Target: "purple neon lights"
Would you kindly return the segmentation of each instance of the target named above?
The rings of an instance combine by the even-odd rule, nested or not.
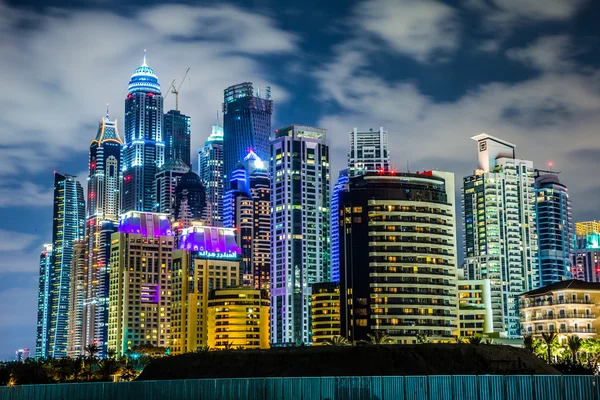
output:
[[[147,237],[174,236],[168,218],[164,215],[153,213],[147,213],[131,212],[125,214],[121,219],[119,226],[119,232],[131,234],[140,234]]]
[[[208,257],[225,258],[231,258],[235,257],[241,253],[241,248],[237,245],[235,233],[234,229],[203,226],[201,227],[193,227],[183,230],[182,234],[179,240],[179,249],[184,249],[190,251],[198,251]]]

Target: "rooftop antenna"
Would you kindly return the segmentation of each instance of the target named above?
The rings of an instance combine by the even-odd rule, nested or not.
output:
[[[143,64],[141,65],[146,66],[147,66],[146,58],[147,54],[147,50],[145,48],[144,51]]]
[[[217,124],[215,125],[220,126],[219,123],[219,112],[217,109],[216,114],[216,120]]]
[[[106,106],[106,118],[108,121],[109,117],[109,103],[107,103]]]
[[[409,162],[409,160],[407,160],[407,172],[410,173]]]

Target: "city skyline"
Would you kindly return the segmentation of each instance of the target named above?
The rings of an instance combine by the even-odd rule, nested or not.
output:
[[[166,9],[179,15],[188,10],[189,18],[202,18],[192,11],[211,11],[212,18],[225,17],[223,24],[235,24],[236,12],[258,24],[259,34],[270,34],[277,39],[265,40],[260,50],[237,38],[226,50],[243,49],[241,66],[220,67],[231,57],[198,45],[201,55],[215,55],[209,67],[202,67],[197,55],[179,53],[134,34],[126,49],[115,50],[119,54],[101,53],[119,68],[105,62],[96,66],[81,53],[82,70],[97,68],[91,89],[77,92],[77,104],[58,98],[55,105],[49,101],[43,85],[30,91],[26,85],[20,92],[38,93],[44,104],[32,103],[28,113],[35,113],[38,125],[46,125],[43,134],[33,133],[26,116],[16,122],[7,114],[3,170],[10,177],[3,182],[0,205],[4,224],[1,236],[6,239],[0,251],[4,260],[0,267],[0,298],[15,305],[14,309],[1,308],[10,322],[0,330],[0,337],[10,339],[0,348],[0,359],[11,357],[15,348],[32,347],[39,257],[43,244],[50,241],[51,170],[72,172],[84,183],[87,174],[87,147],[108,100],[117,120],[124,121],[122,108],[127,79],[140,61],[143,49],[148,47],[150,63],[165,84],[191,66],[191,84],[184,83],[179,101],[181,113],[192,116],[192,148],[193,153],[207,139],[215,111],[220,108],[223,88],[246,81],[272,87],[275,111],[272,128],[298,123],[327,128],[332,153],[331,180],[335,180],[345,160],[347,133],[355,126],[362,130],[382,126],[389,132],[392,163],[399,171],[437,168],[454,172],[457,180],[473,172],[474,159],[470,137],[483,131],[518,144],[520,156],[543,169],[549,159],[562,171],[561,182],[567,185],[573,202],[574,220],[599,219],[594,210],[596,184],[592,181],[597,142],[592,141],[600,98],[588,69],[600,64],[591,56],[594,44],[575,46],[576,38],[586,35],[586,21],[599,13],[589,1],[532,17],[516,5],[489,23],[526,29],[526,26],[540,27],[541,31],[519,41],[504,40],[485,33],[481,39],[458,33],[440,36],[428,19],[422,23],[441,40],[410,41],[410,35],[391,36],[384,24],[378,27],[376,20],[386,21],[384,9],[393,16],[399,6],[406,16],[424,7],[434,21],[449,21],[451,34],[457,25],[464,27],[469,22],[458,17],[459,7],[429,0],[419,3],[374,1],[348,9],[340,6],[340,15],[356,24],[366,38],[336,39],[335,32],[327,32],[329,41],[321,46],[335,50],[320,68],[307,75],[292,64],[280,67],[279,76],[291,76],[297,82],[309,81],[305,89],[278,76],[277,67],[258,59],[282,54],[298,61],[291,53],[301,48],[303,54],[325,52],[310,34],[293,24],[284,31],[285,23],[266,13],[240,5],[202,7],[167,6],[163,11],[152,5],[145,12],[128,17],[143,34],[150,32],[150,37],[168,37],[171,34],[187,34],[184,24],[174,31],[175,25],[169,17],[167,25],[159,26],[147,22],[153,16],[159,19]],[[90,15],[99,14],[99,19],[85,28],[98,34],[106,31],[106,26],[125,18],[92,10],[65,9],[69,17],[64,24],[58,23],[56,17],[42,10],[29,13],[10,5],[0,5],[9,24],[30,17],[48,33],[44,39],[36,33],[26,40],[36,40],[56,50],[51,43],[67,29],[76,34]],[[500,58],[505,68],[494,68],[471,79],[464,77],[469,69],[457,71],[455,82],[439,82],[438,76],[457,69],[457,60],[491,62]],[[394,72],[375,68],[366,58],[365,41],[377,42],[391,59],[399,59],[406,70],[394,76]],[[51,57],[61,61],[41,75],[43,80],[56,77],[53,67],[65,68],[77,84],[82,81],[67,57]],[[0,62],[0,69],[15,82],[24,82],[12,66]],[[482,22],[485,18],[476,9],[465,9],[467,17]],[[364,66],[375,81],[364,80],[358,71]],[[34,50],[23,57],[44,56],[44,50]],[[483,48],[466,55],[469,44]],[[165,110],[173,108],[173,98],[168,98]],[[15,94],[14,104],[4,109],[22,105]],[[361,12],[366,18],[355,22],[354,17]],[[363,90],[368,83],[376,96]],[[71,94],[71,82],[61,88]],[[83,45],[88,35],[72,44]],[[2,44],[11,55],[12,44]],[[180,43],[178,49],[195,49]],[[245,33],[246,24],[235,29]],[[44,57],[44,63],[59,62]],[[37,153],[47,143],[42,157]],[[62,80],[55,80],[59,87],[66,84]],[[419,115],[427,116],[419,123]]]

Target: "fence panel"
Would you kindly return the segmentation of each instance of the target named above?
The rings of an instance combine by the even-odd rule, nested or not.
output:
[[[428,391],[430,399],[443,400],[453,400],[453,383],[452,376],[428,376]]]
[[[478,398],[477,376],[452,376],[453,383],[452,384],[452,391],[454,400],[470,400]]]
[[[585,400],[590,399],[594,399],[595,385],[596,382],[595,377],[581,376],[563,376],[564,388],[564,395],[565,399],[580,399]]]
[[[533,382],[535,393],[535,399],[572,400],[573,399],[565,399],[564,395],[563,384],[563,376],[557,375],[559,376],[533,376]]]
[[[478,388],[479,400],[505,400],[504,391],[504,376],[499,376],[483,375],[478,377]]]
[[[382,384],[383,400],[405,400],[405,384],[404,377],[395,377],[383,376],[382,379]]]
[[[505,384],[506,396],[506,400],[534,400],[533,384],[532,381],[531,376],[522,376],[517,375],[513,376],[504,376]]]
[[[428,384],[428,376],[408,376],[404,378],[405,392],[405,400],[416,400],[429,399]]]

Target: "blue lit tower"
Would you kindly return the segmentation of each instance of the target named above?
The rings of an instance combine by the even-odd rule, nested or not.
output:
[[[204,147],[198,149],[198,174],[206,191],[206,205],[204,219],[208,226],[222,226],[223,203],[222,202],[224,186],[223,175],[223,160],[224,156],[223,149],[223,128],[219,126],[217,120],[217,125],[212,126],[212,133],[208,138]]]
[[[117,121],[110,120],[108,109],[106,115],[100,122],[96,136],[90,143],[89,158],[88,192],[86,234],[87,254],[86,279],[82,321],[74,321],[72,317],[70,323],[80,323],[82,338],[72,338],[82,344],[82,350],[87,344],[96,343],[101,349],[100,356],[105,355],[107,338],[108,294],[108,278],[110,254],[110,236],[118,227],[121,198],[120,193],[122,180],[121,163],[121,149],[123,142],[118,132]]]
[[[340,192],[348,190],[349,174],[348,168],[340,171],[338,179],[335,185],[334,184],[331,200],[331,244],[332,282],[339,282],[340,278],[340,263],[339,246],[340,242],[339,237],[339,196]]]
[[[164,132],[165,154],[165,161],[172,159],[181,161],[191,168],[191,140],[190,117],[183,114],[177,110],[169,110],[164,116]]]
[[[48,356],[56,358],[66,356],[68,333],[67,329],[70,295],[70,282],[71,262],[73,254],[73,246],[75,242],[85,240],[85,203],[83,189],[79,182],[71,175],[55,173],[54,186],[53,235],[53,245],[52,266],[49,276],[49,306],[50,310],[48,348]]]
[[[270,290],[270,231],[271,223],[270,200],[270,181],[268,173],[268,164],[260,159],[254,152],[250,151],[243,161],[239,162],[231,177],[230,182],[231,189],[224,194],[223,202],[224,226],[230,228],[236,228],[237,241],[242,251],[242,277],[244,285],[253,286],[258,289]]]
[[[163,128],[163,100],[158,79],[153,69],[146,64],[145,54],[143,64],[134,71],[128,86],[128,93],[125,103],[125,123],[124,144],[122,148],[123,191],[122,196],[122,212],[133,211],[152,211],[156,203],[154,186],[156,173],[165,161],[165,147],[162,136]]]
[[[572,218],[571,202],[569,198],[567,187],[559,181],[558,177],[555,173],[539,174],[544,171],[536,170],[536,214],[538,234],[538,259],[540,274],[540,286],[545,286],[557,282],[570,279],[571,275],[572,236],[574,232]]]
[[[49,302],[50,292],[50,274],[52,270],[52,244],[44,244],[40,257],[39,272],[38,301],[37,329],[35,358],[46,358],[49,354],[49,347],[48,342],[49,338],[50,316],[50,306]]]
[[[224,92],[224,101],[223,105],[224,121],[223,125],[224,131],[224,169],[225,189],[229,189],[231,174],[238,162],[246,156],[248,149],[252,149],[260,158],[265,160],[269,158],[269,145],[271,130],[272,101],[270,87],[265,87],[264,97],[260,97],[260,87],[255,96],[252,83],[246,82],[226,88]]]

